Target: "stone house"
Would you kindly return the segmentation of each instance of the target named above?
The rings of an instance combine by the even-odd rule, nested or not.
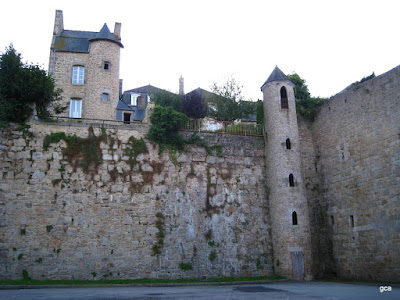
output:
[[[121,23],[115,23],[114,31],[112,34],[105,23],[100,31],[96,32],[69,30],[64,29],[63,18],[63,13],[60,9],[56,11],[54,28],[50,51],[49,72],[54,79],[57,87],[63,90],[62,96],[68,109],[62,116],[73,118],[80,118],[103,119],[115,120],[116,116],[116,109],[120,94],[119,66],[120,62],[120,49],[124,47],[121,42]]]

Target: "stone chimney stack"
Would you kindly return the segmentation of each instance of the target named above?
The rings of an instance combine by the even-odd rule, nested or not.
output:
[[[64,28],[63,23],[63,14],[62,10],[56,10],[55,20],[54,27],[53,35],[57,35],[55,36],[61,35],[62,32]]]
[[[123,89],[123,79],[119,79],[119,99],[122,99]]]
[[[114,28],[114,36],[116,40],[120,41],[121,39],[121,23],[116,22]]]
[[[184,80],[182,76],[179,78],[179,94],[182,95],[184,94]]]

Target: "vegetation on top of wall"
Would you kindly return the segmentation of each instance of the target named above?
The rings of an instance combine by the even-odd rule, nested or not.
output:
[[[371,75],[364,77],[359,81],[357,81],[351,84],[351,86],[356,87],[356,88],[362,83],[376,77],[375,73],[373,72]]]
[[[187,123],[189,119],[187,116],[182,113],[176,111],[171,107],[163,107],[158,105],[154,107],[154,111],[151,117],[151,121],[152,125],[148,134],[148,138],[152,141],[157,143],[160,145],[160,149],[164,145],[171,145],[178,149],[178,150],[182,150],[185,144],[183,137],[178,134],[179,129],[183,127]]]
[[[313,121],[320,107],[327,99],[318,97],[311,97],[305,80],[300,77],[296,72],[292,74],[287,76],[295,85],[294,91],[295,91],[296,104],[296,108],[297,114],[302,116],[311,121]]]
[[[107,141],[107,136],[104,129],[99,137],[95,135],[92,126],[88,130],[89,134],[87,138],[81,138],[75,135],[71,136],[67,136],[64,132],[54,133],[46,136],[43,143],[44,150],[47,150],[52,143],[57,143],[63,140],[67,143],[67,147],[62,152],[65,158],[71,165],[74,171],[80,166],[85,174],[92,174],[97,173],[97,169],[102,162],[102,152],[100,148],[100,143]]]
[[[159,153],[160,155],[165,147],[169,150],[170,156],[174,158],[173,164],[180,166],[176,160],[176,151],[178,150],[182,151],[187,144],[193,144],[204,147],[208,154],[212,154],[212,150],[216,148],[218,156],[222,156],[222,146],[214,146],[210,147],[202,138],[195,133],[188,139],[186,140],[179,134],[179,130],[188,122],[189,118],[182,113],[177,112],[171,107],[156,106],[152,115],[151,118],[152,125],[148,134],[148,138],[152,141],[158,143],[160,148]]]

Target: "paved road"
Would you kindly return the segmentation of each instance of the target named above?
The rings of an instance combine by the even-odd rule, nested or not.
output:
[[[153,287],[141,287],[137,286],[131,287],[81,287],[33,289],[0,290],[0,299],[42,299],[58,299],[97,299],[101,300],[118,299],[143,300],[174,299],[205,299],[209,300],[224,299],[244,299],[248,300],[267,299],[294,299],[298,300],[309,299],[358,299],[362,300],[389,299],[400,299],[400,286],[392,286],[392,291],[380,293],[379,285],[365,284],[352,284],[317,282],[280,282],[282,283],[235,285],[208,285]]]

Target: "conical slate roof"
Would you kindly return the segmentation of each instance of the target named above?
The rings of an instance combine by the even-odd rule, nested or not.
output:
[[[273,81],[291,81],[278,67],[277,65],[275,68],[268,78],[261,87],[261,91],[265,84],[266,84]]]
[[[114,34],[111,33],[108,27],[105,23],[100,31],[100,32],[97,33],[95,37],[89,40],[90,41],[101,40],[105,40],[110,41],[116,43],[121,47],[123,47],[123,46],[119,40],[115,39]]]

